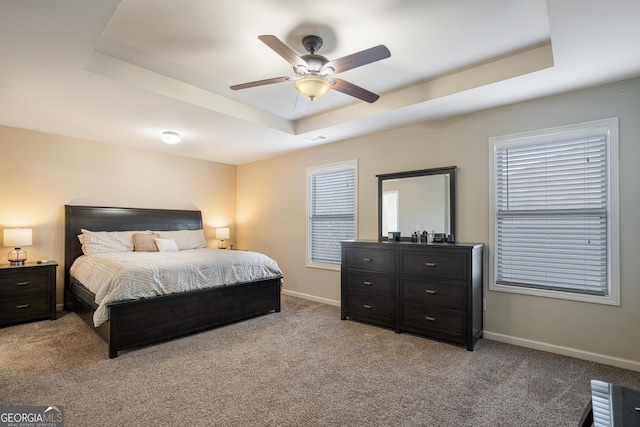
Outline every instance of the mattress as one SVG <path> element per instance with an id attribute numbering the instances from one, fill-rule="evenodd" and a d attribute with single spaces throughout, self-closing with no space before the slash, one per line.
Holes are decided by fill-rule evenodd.
<path id="1" fill-rule="evenodd" d="M 282 277 L 282 272 L 276 262 L 267 256 L 256 252 L 204 248 L 170 252 L 125 252 L 103 253 L 79 256 L 70 267 L 70 275 L 80 282 L 95 295 L 95 302 L 98 307 L 93 316 L 93 322 L 96 327 L 108 320 L 108 304 L 120 301 L 154 297 L 165 295 Z"/>

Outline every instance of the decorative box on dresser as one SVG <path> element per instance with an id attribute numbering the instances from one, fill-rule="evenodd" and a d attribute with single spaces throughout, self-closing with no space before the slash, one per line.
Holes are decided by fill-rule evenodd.
<path id="1" fill-rule="evenodd" d="M 56 319 L 55 295 L 56 285 L 56 269 L 57 263 L 50 261 L 44 264 L 30 263 L 19 266 L 12 266 L 8 264 L 0 264 L 0 326 L 16 323 L 44 319 L 48 318 L 52 320 Z"/>
<path id="2" fill-rule="evenodd" d="M 342 245 L 341 290 L 341 316 L 343 320 L 348 318 L 392 328 L 397 332 L 405 331 L 429 337 L 464 345 L 469 350 L 473 350 L 476 341 L 482 337 L 483 329 L 482 300 L 483 278 L 482 268 L 483 260 L 483 244 L 352 241 L 344 241 Z"/>

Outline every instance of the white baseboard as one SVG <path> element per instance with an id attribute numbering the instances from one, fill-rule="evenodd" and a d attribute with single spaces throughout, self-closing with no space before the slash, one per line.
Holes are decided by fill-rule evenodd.
<path id="1" fill-rule="evenodd" d="M 64 304 L 56 304 L 56 311 L 64 311 Z"/>
<path id="2" fill-rule="evenodd" d="M 283 294 L 304 299 L 335 306 L 340 306 L 340 301 L 332 300 L 298 292 L 292 291 L 283 288 L 282 292 Z"/>
<path id="3" fill-rule="evenodd" d="M 571 357 L 635 371 L 640 372 L 640 362 L 576 349 L 562 346 L 505 335 L 491 332 L 485 330 L 483 333 L 483 338 L 547 352 Z M 283 289 L 282 294 L 340 307 L 340 301 L 332 300 L 289 290 Z"/>
<path id="4" fill-rule="evenodd" d="M 580 359 L 604 364 L 621 368 L 640 372 L 640 362 L 596 353 L 589 352 L 572 348 L 560 346 L 501 334 L 485 331 L 483 333 L 484 338 L 492 340 L 534 349 L 548 352 L 572 357 Z"/>

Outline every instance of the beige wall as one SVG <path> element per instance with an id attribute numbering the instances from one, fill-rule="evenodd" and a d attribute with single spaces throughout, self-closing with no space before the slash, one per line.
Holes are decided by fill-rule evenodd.
<path id="1" fill-rule="evenodd" d="M 58 305 L 63 302 L 64 204 L 129 207 L 181 209 L 198 209 L 202 211 L 207 239 L 215 239 L 214 226 L 231 226 L 231 242 L 235 233 L 236 167 L 228 165 L 122 147 L 117 145 L 100 143 L 7 127 L 0 127 L 0 229 L 19 226 L 33 228 L 33 246 L 26 247 L 29 260 L 50 259 L 58 261 L 57 299 Z M 10 248 L 0 247 L 0 263 L 7 263 L 6 256 Z M 215 245 L 217 241 L 213 240 L 208 245 Z"/>
<path id="2" fill-rule="evenodd" d="M 358 238 L 377 239 L 377 174 L 452 165 L 457 165 L 457 241 L 489 243 L 488 210 L 488 137 L 616 116 L 620 118 L 621 280 L 622 305 L 618 307 L 487 291 L 486 276 L 488 257 L 485 261 L 485 294 L 487 305 L 485 316 L 485 336 L 501 340 L 640 370 L 640 345 L 637 329 L 640 324 L 640 229 L 637 218 L 640 213 L 640 167 L 640 79 L 634 79 L 618 83 L 392 131 L 304 150 L 293 154 L 238 167 L 237 200 L 238 246 L 265 252 L 277 260 L 284 272 L 286 291 L 334 303 L 340 300 L 340 276 L 338 272 L 305 267 L 306 199 L 305 181 L 307 167 L 354 159 L 359 161 Z"/>

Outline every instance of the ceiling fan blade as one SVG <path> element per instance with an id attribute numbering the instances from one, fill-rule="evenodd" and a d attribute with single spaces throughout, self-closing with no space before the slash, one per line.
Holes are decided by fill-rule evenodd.
<path id="1" fill-rule="evenodd" d="M 288 81 L 292 79 L 291 77 L 285 77 L 279 77 L 250 82 L 241 84 L 230 86 L 230 89 L 234 90 L 238 90 L 243 89 L 259 86 L 266 85 Z"/>
<path id="2" fill-rule="evenodd" d="M 355 68 L 374 62 L 390 57 L 391 53 L 387 47 L 383 45 L 380 45 L 328 62 L 323 68 L 324 71 L 329 67 L 333 68 L 335 73 L 340 73 Z"/>
<path id="3" fill-rule="evenodd" d="M 258 37 L 259 39 L 283 58 L 290 64 L 294 67 L 303 67 L 308 68 L 307 62 L 301 58 L 298 54 L 276 37 L 272 35 L 262 35 Z"/>
<path id="4" fill-rule="evenodd" d="M 367 102 L 372 103 L 379 99 L 379 95 L 378 95 L 360 87 L 344 80 L 336 78 L 331 79 L 332 89 L 333 89 L 346 94 L 357 98 Z"/>

